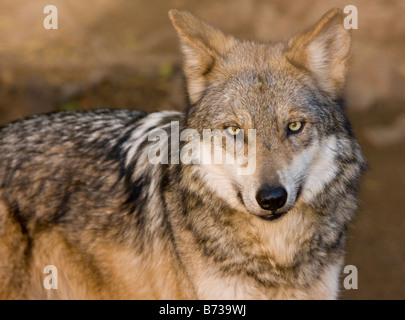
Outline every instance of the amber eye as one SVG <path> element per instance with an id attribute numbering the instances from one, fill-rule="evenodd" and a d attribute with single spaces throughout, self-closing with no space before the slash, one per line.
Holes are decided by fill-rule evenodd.
<path id="1" fill-rule="evenodd" d="M 235 136 L 239 134 L 241 130 L 239 127 L 235 126 L 230 126 L 226 128 L 227 131 L 230 135 Z"/>
<path id="2" fill-rule="evenodd" d="M 289 123 L 288 128 L 292 133 L 298 133 L 303 127 L 303 123 L 300 121 L 296 121 Z"/>

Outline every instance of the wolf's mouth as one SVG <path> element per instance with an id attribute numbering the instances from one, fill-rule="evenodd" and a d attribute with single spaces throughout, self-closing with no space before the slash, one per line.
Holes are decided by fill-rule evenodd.
<path id="1" fill-rule="evenodd" d="M 288 213 L 288 211 L 281 212 L 281 213 L 266 215 L 267 216 L 257 215 L 257 216 L 263 220 L 266 221 L 270 222 L 275 221 L 280 219 Z"/>
<path id="2" fill-rule="evenodd" d="M 246 205 L 241 192 L 239 191 L 237 195 L 240 201 L 245 207 L 249 213 L 265 221 L 270 222 L 276 221 L 280 219 L 284 216 L 289 212 L 289 209 L 285 211 L 277 213 L 260 214 L 256 212 L 249 210 Z"/>

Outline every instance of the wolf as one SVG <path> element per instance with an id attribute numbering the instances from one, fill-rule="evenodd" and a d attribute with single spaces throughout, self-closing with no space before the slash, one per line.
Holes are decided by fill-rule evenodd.
<path id="1" fill-rule="evenodd" d="M 339 277 L 343 263 L 347 230 L 357 210 L 359 184 L 366 162 L 345 115 L 342 96 L 351 43 L 350 31 L 343 27 L 343 10 L 331 9 L 311 28 L 286 41 L 267 43 L 239 40 L 202 21 L 186 11 L 170 10 L 169 16 L 178 34 L 183 55 L 187 106 L 183 112 L 167 111 L 148 113 L 131 110 L 101 110 L 81 112 L 62 112 L 36 116 L 7 124 L 0 129 L 0 299 L 337 299 L 339 292 Z M 236 170 L 245 164 L 236 161 L 232 164 L 180 163 L 152 163 L 148 156 L 151 147 L 159 143 L 148 138 L 151 132 L 162 129 L 170 135 L 170 125 L 177 122 L 181 130 L 191 128 L 202 134 L 204 129 L 216 129 L 246 141 L 248 129 L 255 130 L 255 148 L 247 157 L 256 163 L 254 173 L 242 175 Z M 49 289 L 45 284 L 47 266 L 55 266 L 57 284 Z M 201 150 L 212 149 L 208 144 L 200 143 Z"/>

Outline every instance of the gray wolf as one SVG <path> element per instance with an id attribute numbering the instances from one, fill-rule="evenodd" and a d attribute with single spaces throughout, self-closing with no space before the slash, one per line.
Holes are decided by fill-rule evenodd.
<path id="1" fill-rule="evenodd" d="M 149 114 L 137 111 L 105 110 L 82 112 L 64 112 L 36 116 L 5 125 L 0 131 L 0 299 L 337 299 L 347 229 L 356 212 L 359 180 L 365 167 L 365 161 L 343 110 L 342 93 L 350 47 L 350 32 L 343 27 L 343 12 L 334 8 L 325 14 L 314 26 L 285 42 L 261 43 L 238 40 L 199 20 L 189 13 L 173 10 L 168 14 L 179 36 L 183 55 L 188 104 L 184 112 L 158 112 Z M 236 137 L 249 129 L 256 129 L 255 172 L 249 175 L 236 175 L 239 164 L 152 164 L 148 159 L 148 150 L 155 142 L 148 140 L 148 133 L 157 129 L 168 131 L 172 121 L 178 121 L 181 129 L 192 128 L 201 133 L 205 128 L 223 130 Z M 58 289 L 44 289 L 44 268 L 49 264 L 58 269 Z"/>

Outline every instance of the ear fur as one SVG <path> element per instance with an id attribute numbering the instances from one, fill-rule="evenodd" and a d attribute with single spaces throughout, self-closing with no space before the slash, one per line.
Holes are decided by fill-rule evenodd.
<path id="1" fill-rule="evenodd" d="M 294 65 L 310 72 L 315 78 L 321 88 L 335 98 L 341 94 L 347 69 L 348 58 L 351 46 L 351 39 L 350 30 L 346 29 L 343 23 L 345 17 L 341 9 L 336 8 L 327 12 L 314 26 L 304 33 L 294 37 L 289 41 L 286 55 L 289 61 Z"/>
<path id="2" fill-rule="evenodd" d="M 199 100 L 207 85 L 207 81 L 215 66 L 225 55 L 235 45 L 236 41 L 233 37 L 225 35 L 221 31 L 214 27 L 201 21 L 191 14 L 185 11 L 169 10 L 169 16 L 171 21 L 179 36 L 182 50 L 184 55 L 184 72 L 186 77 L 189 99 L 192 104 Z"/>

